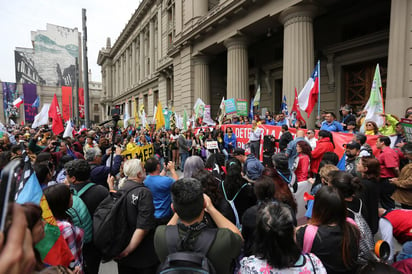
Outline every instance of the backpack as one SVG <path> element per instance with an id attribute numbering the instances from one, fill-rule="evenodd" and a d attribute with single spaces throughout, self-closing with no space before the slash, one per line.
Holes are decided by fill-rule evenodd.
<path id="1" fill-rule="evenodd" d="M 354 211 L 349 208 L 346 209 L 348 210 L 354 214 L 354 221 L 360 232 L 359 251 L 358 257 L 358 261 L 361 263 L 365 263 L 369 260 L 374 258 L 372 254 L 372 253 L 374 249 L 374 239 L 373 239 L 371 231 L 367 223 L 361 213 L 362 207 L 362 200 L 359 199 L 360 203 L 359 211 L 357 212 Z M 347 218 L 350 219 L 351 221 L 351 218 Z"/>
<path id="2" fill-rule="evenodd" d="M 166 233 L 165 238 L 167 243 L 169 254 L 164 261 L 159 267 L 157 273 L 162 274 L 166 273 L 170 274 L 179 273 L 183 274 L 208 273 L 214 274 L 216 272 L 213 266 L 206 256 L 210 248 L 216 237 L 217 229 L 204 228 L 199 235 L 193 247 L 193 251 L 178 250 L 177 246 L 180 242 L 180 238 L 178 228 L 178 226 L 166 226 L 165 233 Z"/>
<path id="3" fill-rule="evenodd" d="M 90 188 L 96 184 L 93 183 L 88 183 L 78 192 L 72 188 L 72 193 L 73 193 L 72 197 L 73 201 L 72 207 L 67 210 L 66 212 L 70 217 L 74 225 L 84 230 L 84 243 L 88 243 L 92 241 L 93 235 L 93 224 L 91 216 L 89 211 L 86 205 L 81 198 L 81 194 L 82 195 Z"/>
<path id="4" fill-rule="evenodd" d="M 94 244 L 99 251 L 101 252 L 103 261 L 109 261 L 121 253 L 126 248 L 130 241 L 132 235 L 134 231 L 129 224 L 127 218 L 127 197 L 130 192 L 140 187 L 145 187 L 138 183 L 136 186 L 127 191 L 111 192 L 99 205 L 96 209 L 93 218 L 93 222 Z"/>
<path id="5" fill-rule="evenodd" d="M 232 199 L 233 200 L 229 200 L 226 193 L 224 186 L 224 182 L 222 179 L 221 184 L 225 200 L 228 202 L 232 209 L 235 217 L 235 224 L 238 229 L 241 230 L 241 225 L 239 216 L 234 202 L 237 197 L 243 188 L 247 186 L 248 184 L 249 183 L 244 183 L 239 189 Z"/>

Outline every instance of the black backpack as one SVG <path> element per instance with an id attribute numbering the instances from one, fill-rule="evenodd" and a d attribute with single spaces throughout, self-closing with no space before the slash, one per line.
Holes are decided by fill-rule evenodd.
<path id="1" fill-rule="evenodd" d="M 203 228 L 197 239 L 193 248 L 196 251 L 178 251 L 177 247 L 180 240 L 178 229 L 178 226 L 167 226 L 165 231 L 166 235 L 165 234 L 169 253 L 164 262 L 158 267 L 158 273 L 162 274 L 166 273 L 170 274 L 179 273 L 183 274 L 208 273 L 214 274 L 216 272 L 213 266 L 206 256 L 216 236 L 217 229 Z"/>
<path id="2" fill-rule="evenodd" d="M 134 229 L 128 224 L 127 217 L 127 195 L 132 191 L 139 187 L 143 187 L 144 186 L 138 183 L 135 187 L 127 191 L 120 191 L 113 193 L 113 192 L 101 202 L 95 211 L 93 218 L 93 228 L 94 244 L 99 251 L 101 252 L 103 261 L 109 261 L 118 255 L 127 247 L 134 232 Z"/>

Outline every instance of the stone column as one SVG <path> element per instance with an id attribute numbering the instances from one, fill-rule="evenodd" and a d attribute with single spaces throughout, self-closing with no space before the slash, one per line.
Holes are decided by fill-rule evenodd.
<path id="1" fill-rule="evenodd" d="M 139 42 L 140 44 L 139 38 L 137 38 L 136 43 L 136 49 L 135 60 L 136 76 L 136 82 L 134 83 L 138 84 L 140 80 L 140 61 L 139 63 L 140 57 L 140 51 Z"/>
<path id="2" fill-rule="evenodd" d="M 284 38 L 283 69 L 283 90 L 289 105 L 293 105 L 295 86 L 299 92 L 301 90 L 313 71 L 315 63 L 314 56 L 313 17 L 315 13 L 316 9 L 313 5 L 303 5 L 301 6 L 295 6 L 287 9 L 281 13 L 280 20 L 284 25 Z M 316 106 L 311 115 L 311 118 L 316 116 Z M 302 111 L 302 115 L 306 118 L 306 113 Z"/>
<path id="3" fill-rule="evenodd" d="M 153 74 L 155 70 L 155 29 L 153 20 L 151 20 L 149 24 L 149 50 L 148 48 L 149 52 L 150 63 L 149 68 L 150 66 L 149 77 Z"/>
<path id="4" fill-rule="evenodd" d="M 158 9 L 157 20 L 158 26 L 158 30 L 157 34 L 158 34 L 157 38 L 158 40 L 157 44 L 158 58 L 158 64 L 156 65 L 159 65 L 159 62 L 162 58 L 162 12 L 161 5 Z"/>
<path id="5" fill-rule="evenodd" d="M 207 14 L 208 12 L 208 0 L 194 0 L 192 4 L 193 4 L 193 16 L 194 18 L 203 16 Z"/>
<path id="6" fill-rule="evenodd" d="M 145 76 L 144 71 L 145 64 L 144 59 L 144 32 L 145 31 L 141 30 L 140 35 L 140 54 L 139 58 L 140 72 L 140 81 L 144 80 Z"/>
<path id="7" fill-rule="evenodd" d="M 412 11 L 412 3 L 407 0 L 398 0 L 394 1 L 391 1 L 391 10 L 389 36 L 388 64 L 387 71 L 387 81 L 385 105 L 385 112 L 397 115 L 403 118 L 406 108 L 412 105 L 411 92 L 412 84 L 410 80 L 411 78 L 411 71 L 410 58 L 412 50 L 410 48 L 411 35 L 410 35 L 412 28 L 410 15 Z"/>
<path id="8" fill-rule="evenodd" d="M 205 104 L 210 104 L 210 84 L 209 61 L 207 56 L 201 55 L 193 58 L 194 64 L 194 73 L 195 71 L 194 78 L 194 98 L 195 102 L 198 98 L 201 98 Z"/>
<path id="9" fill-rule="evenodd" d="M 134 40 L 131 45 L 132 54 L 131 61 L 131 76 L 132 74 L 131 81 L 131 85 L 134 86 L 136 82 L 136 41 Z"/>
<path id="10" fill-rule="evenodd" d="M 227 98 L 249 99 L 248 90 L 249 90 L 248 83 L 248 63 L 247 42 L 244 37 L 234 37 L 227 39 L 224 43 L 227 49 Z"/>
<path id="11" fill-rule="evenodd" d="M 125 51 L 125 84 L 125 90 L 129 88 L 130 86 L 130 57 L 129 59 L 130 48 L 128 47 Z"/>

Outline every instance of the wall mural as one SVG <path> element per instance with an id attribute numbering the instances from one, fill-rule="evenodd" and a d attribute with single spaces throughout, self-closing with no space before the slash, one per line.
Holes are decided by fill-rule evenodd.
<path id="1" fill-rule="evenodd" d="M 41 84 L 51 86 L 71 86 L 75 80 L 75 58 L 79 58 L 79 33 L 77 28 L 72 29 L 49 24 L 47 24 L 47 30 L 32 31 L 31 37 L 33 44 L 33 49 L 25 48 L 15 48 L 16 83 L 26 83 Z"/>

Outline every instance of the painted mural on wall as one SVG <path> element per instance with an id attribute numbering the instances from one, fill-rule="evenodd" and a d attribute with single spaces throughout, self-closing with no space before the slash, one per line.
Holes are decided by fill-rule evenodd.
<path id="1" fill-rule="evenodd" d="M 17 83 L 26 83 L 41 84 L 51 86 L 72 86 L 75 75 L 75 58 L 79 58 L 79 33 L 77 28 L 72 29 L 51 24 L 47 24 L 47 30 L 32 31 L 31 38 L 33 45 L 33 49 L 25 48 L 15 48 L 16 80 Z"/>

